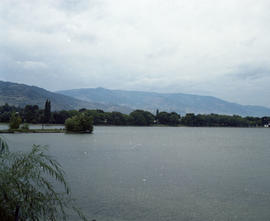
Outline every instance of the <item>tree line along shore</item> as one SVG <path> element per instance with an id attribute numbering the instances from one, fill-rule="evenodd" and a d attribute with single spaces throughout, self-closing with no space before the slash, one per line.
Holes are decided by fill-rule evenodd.
<path id="1" fill-rule="evenodd" d="M 21 123 L 40 124 L 65 124 L 67 119 L 72 118 L 74 122 L 80 120 L 83 122 L 81 115 L 92 118 L 93 125 L 117 125 L 126 126 L 124 125 L 139 126 L 168 125 L 169 126 L 204 126 L 237 127 L 260 127 L 269 126 L 270 121 L 270 117 L 267 116 L 263 117 L 254 117 L 250 116 L 246 117 L 242 117 L 237 115 L 203 114 L 199 114 L 189 113 L 184 116 L 180 116 L 178 113 L 161 111 L 157 110 L 155 114 L 148 111 L 140 110 L 135 110 L 129 114 L 125 114 L 118 112 L 105 112 L 102 110 L 90 110 L 86 109 L 74 110 L 51 111 L 51 105 L 49 100 L 47 100 L 44 105 L 44 109 L 40 109 L 38 105 L 27 105 L 24 107 L 11 106 L 7 104 L 0 106 L 0 122 L 6 123 L 10 122 L 13 112 L 20 116 Z M 72 119 L 68 121 L 71 123 Z"/>

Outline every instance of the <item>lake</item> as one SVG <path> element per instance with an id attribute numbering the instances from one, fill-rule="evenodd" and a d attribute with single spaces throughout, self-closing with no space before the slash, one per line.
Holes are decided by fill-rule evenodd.
<path id="1" fill-rule="evenodd" d="M 60 125 L 54 124 L 56 125 L 48 124 L 44 124 L 43 126 L 40 124 L 28 124 L 29 128 L 32 129 L 43 129 L 41 128 L 48 129 L 60 129 L 64 128 L 64 125 Z M 0 130 L 4 130 L 9 129 L 9 125 L 5 123 L 0 123 Z"/>
<path id="2" fill-rule="evenodd" d="M 203 128 L 181 127 L 104 127 L 100 126 L 94 128 L 94 134 L 3 134 L 12 150 L 29 150 L 32 144 L 48 145 L 50 154 L 55 156 L 64 168 L 71 188 L 73 197 L 77 199 L 78 206 L 92 219 L 99 221 L 122 221 L 127 220 L 150 221 L 191 221 L 266 220 L 270 220 L 270 129 L 266 128 Z"/>

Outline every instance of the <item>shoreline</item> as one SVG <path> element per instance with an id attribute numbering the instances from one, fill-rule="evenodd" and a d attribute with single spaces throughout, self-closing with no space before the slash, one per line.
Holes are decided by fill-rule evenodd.
<path id="1" fill-rule="evenodd" d="M 30 129 L 26 130 L 24 129 L 17 129 L 13 130 L 9 129 L 2 129 L 4 130 L 0 130 L 0 133 L 64 133 L 67 131 L 64 129 Z"/>

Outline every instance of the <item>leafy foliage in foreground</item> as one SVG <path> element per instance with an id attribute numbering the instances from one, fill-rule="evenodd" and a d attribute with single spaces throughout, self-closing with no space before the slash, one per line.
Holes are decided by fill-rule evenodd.
<path id="1" fill-rule="evenodd" d="M 70 191 L 64 177 L 64 172 L 60 164 L 49 155 L 45 154 L 46 148 L 35 144 L 29 153 L 15 152 L 10 152 L 6 143 L 0 138 L 0 220 L 67 220 L 67 210 L 73 209 L 79 215 L 81 219 L 86 220 L 86 218 L 81 214 L 80 210 L 73 206 L 73 201 L 70 196 Z M 55 183 L 60 183 L 63 187 L 63 192 L 56 192 L 54 186 Z"/>

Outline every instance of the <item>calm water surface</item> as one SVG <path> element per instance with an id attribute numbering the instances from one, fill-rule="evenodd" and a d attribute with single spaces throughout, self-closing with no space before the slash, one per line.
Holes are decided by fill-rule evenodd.
<path id="1" fill-rule="evenodd" d="M 60 129 L 64 128 L 64 125 L 51 124 L 47 125 L 45 125 L 47 124 L 43 125 L 43 128 L 46 129 Z M 42 125 L 42 124 L 28 124 L 29 128 L 32 129 L 42 129 Z M 9 125 L 5 123 L 0 123 L 0 130 L 9 129 Z"/>
<path id="2" fill-rule="evenodd" d="M 50 154 L 55 156 L 63 166 L 67 174 L 67 178 L 71 186 L 73 196 L 77 199 L 78 204 L 89 217 L 98 221 L 122 221 L 127 220 L 150 221 L 181 221 L 190 220 L 194 221 L 265 220 L 270 220 L 270 129 L 264 128 L 189 128 L 181 127 L 177 128 L 169 127 L 95 127 L 93 135 L 57 134 L 7 134 L 3 135 L 13 150 L 29 150 L 32 144 L 49 145 Z"/>

